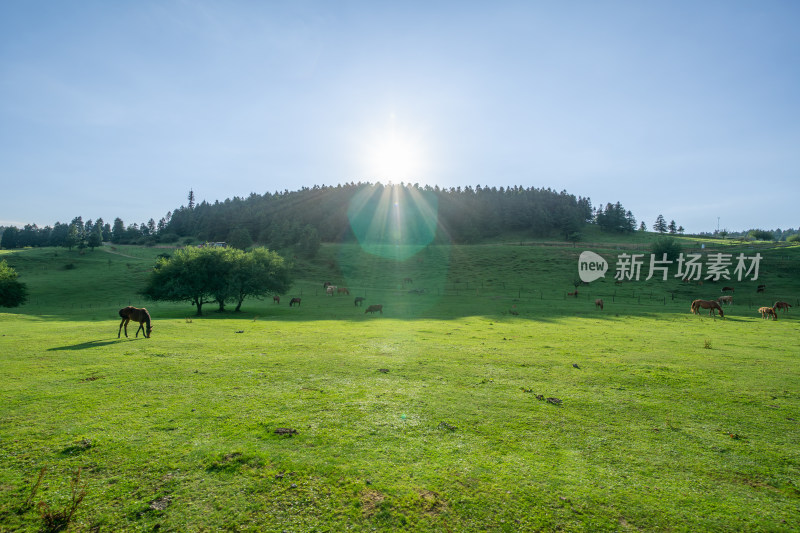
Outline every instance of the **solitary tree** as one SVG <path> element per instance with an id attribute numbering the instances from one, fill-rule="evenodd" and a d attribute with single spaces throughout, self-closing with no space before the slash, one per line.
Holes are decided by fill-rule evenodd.
<path id="1" fill-rule="evenodd" d="M 4 259 L 0 263 L 0 307 L 16 307 L 24 304 L 27 299 L 27 286 L 17 280 L 18 275 L 14 269 L 9 266 Z"/>
<path id="2" fill-rule="evenodd" d="M 673 220 L 671 220 L 668 226 L 669 233 L 674 235 L 675 234 L 677 233 L 677 226 L 675 221 Z"/>
<path id="3" fill-rule="evenodd" d="M 667 224 L 663 216 L 659 214 L 653 226 L 653 230 L 657 232 L 662 234 L 667 231 Z"/>

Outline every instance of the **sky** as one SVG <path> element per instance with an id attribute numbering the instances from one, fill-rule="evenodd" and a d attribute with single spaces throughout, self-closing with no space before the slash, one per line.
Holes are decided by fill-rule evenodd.
<path id="1" fill-rule="evenodd" d="M 75 217 L 140 224 L 187 204 L 190 189 L 198 202 L 349 182 L 417 183 L 421 185 L 548 188 L 590 198 L 595 207 L 619 201 L 650 229 L 659 213 L 691 232 L 799 227 L 800 171 L 800 2 L 792 1 L 462 1 L 289 1 L 135 0 L 102 1 L 9 0 L 0 3 L 0 225 L 68 223 Z"/>

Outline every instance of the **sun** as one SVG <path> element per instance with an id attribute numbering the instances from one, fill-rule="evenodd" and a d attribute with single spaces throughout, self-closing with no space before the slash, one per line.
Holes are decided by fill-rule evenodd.
<path id="1" fill-rule="evenodd" d="M 395 116 L 391 115 L 389 122 L 384 128 L 371 134 L 363 149 L 364 166 L 368 177 L 383 181 L 400 182 L 398 181 L 415 182 L 424 181 L 425 161 L 423 146 L 412 132 L 405 130 L 397 126 Z"/>

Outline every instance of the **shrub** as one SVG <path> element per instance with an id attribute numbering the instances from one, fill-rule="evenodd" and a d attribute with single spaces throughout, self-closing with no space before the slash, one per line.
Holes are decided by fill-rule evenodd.
<path id="1" fill-rule="evenodd" d="M 673 261 L 677 260 L 682 248 L 679 242 L 675 239 L 671 237 L 662 237 L 653 242 L 651 249 L 658 260 L 663 254 L 667 254 L 667 259 Z"/>

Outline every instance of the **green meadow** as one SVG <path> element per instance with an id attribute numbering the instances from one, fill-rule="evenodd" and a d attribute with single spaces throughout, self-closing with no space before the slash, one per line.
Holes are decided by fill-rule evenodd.
<path id="1" fill-rule="evenodd" d="M 0 312 L 0 531 L 495 531 L 797 531 L 800 527 L 800 247 L 719 242 L 685 237 L 685 251 L 762 254 L 758 280 L 685 283 L 678 278 L 614 282 L 614 260 L 619 253 L 650 253 L 647 240 L 616 242 L 598 238 L 593 243 L 504 242 L 467 246 L 430 246 L 410 255 L 394 247 L 364 249 L 356 244 L 324 245 L 314 262 L 294 259 L 294 287 L 280 300 L 246 300 L 240 313 L 215 313 L 211 303 L 199 317 L 191 305 L 144 301 L 138 294 L 157 256 L 170 249 L 120 246 L 81 252 L 50 248 L 0 252 L 30 290 L 27 304 Z M 117 338 L 119 307 L 147 307 L 153 318 L 153 335 Z M 611 265 L 606 277 L 576 288 L 579 254 L 586 249 L 600 253 Z M 723 319 L 688 311 L 693 298 L 717 298 L 726 284 L 736 289 Z M 756 309 L 780 299 L 794 306 L 775 321 L 762 319 Z M 356 296 L 384 307 L 383 314 L 367 314 L 353 303 Z M 350 295 L 326 296 L 324 281 L 348 288 Z M 301 306 L 288 307 L 290 297 L 301 297 Z"/>

